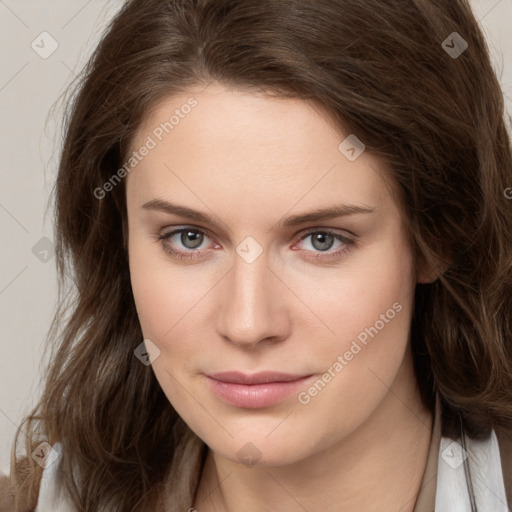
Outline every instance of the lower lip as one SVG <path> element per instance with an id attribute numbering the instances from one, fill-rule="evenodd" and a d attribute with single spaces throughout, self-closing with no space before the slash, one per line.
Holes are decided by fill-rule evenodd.
<path id="1" fill-rule="evenodd" d="M 207 377 L 211 387 L 216 394 L 226 402 L 234 406 L 253 409 L 267 407 L 274 405 L 282 401 L 301 388 L 301 387 L 314 376 L 308 376 L 298 380 L 287 382 L 273 382 L 249 385 L 236 383 L 232 383 L 219 381 L 210 377 Z"/>

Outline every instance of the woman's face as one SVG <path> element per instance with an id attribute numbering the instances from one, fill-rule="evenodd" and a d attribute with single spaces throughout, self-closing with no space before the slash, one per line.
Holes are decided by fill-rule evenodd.
<path id="1" fill-rule="evenodd" d="M 258 95 L 215 85 L 169 98 L 149 115 L 133 143 L 132 169 L 127 177 L 128 243 L 132 288 L 140 321 L 156 377 L 169 400 L 188 425 L 216 453 L 235 462 L 282 465 L 301 460 L 334 446 L 362 427 L 390 396 L 414 385 L 408 341 L 414 290 L 417 278 L 403 220 L 386 183 L 384 167 L 347 134 L 338 132 L 310 102 Z M 289 374 L 289 382 L 281 375 L 267 376 L 270 383 L 256 385 L 223 383 L 210 377 L 221 372 L 239 372 L 248 378 L 263 371 Z M 338 209 L 337 214 L 320 215 L 325 210 Z M 237 380 L 229 374 L 218 379 Z"/>

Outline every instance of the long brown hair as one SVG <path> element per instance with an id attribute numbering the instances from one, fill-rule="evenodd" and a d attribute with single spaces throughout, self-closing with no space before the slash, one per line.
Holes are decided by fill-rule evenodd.
<path id="1" fill-rule="evenodd" d="M 129 0 L 115 17 L 87 65 L 69 100 L 63 147 L 55 193 L 57 266 L 59 274 L 59 309 L 47 337 L 52 349 L 41 400 L 17 433 L 23 432 L 29 457 L 16 461 L 13 448 L 11 478 L 12 511 L 23 512 L 34 509 L 42 470 L 29 456 L 44 434 L 50 444 L 62 443 L 62 482 L 80 511 L 165 510 L 184 511 L 191 506 L 205 454 L 205 445 L 183 422 L 163 393 L 150 367 L 140 363 L 133 352 L 143 339 L 131 291 L 126 246 L 126 209 L 124 181 L 99 200 L 93 193 L 115 174 L 126 160 L 131 141 L 146 115 L 162 99 L 196 85 L 214 82 L 291 97 L 312 99 L 327 109 L 341 129 L 354 134 L 391 169 L 418 262 L 422 262 L 438 276 L 434 283 L 417 285 L 411 335 L 417 377 L 425 404 L 430 406 L 437 391 L 447 412 L 461 418 L 470 437 L 487 438 L 492 428 L 512 431 L 512 203 L 503 191 L 512 186 L 512 149 L 506 126 L 503 95 L 491 65 L 488 48 L 467 0 Z"/>

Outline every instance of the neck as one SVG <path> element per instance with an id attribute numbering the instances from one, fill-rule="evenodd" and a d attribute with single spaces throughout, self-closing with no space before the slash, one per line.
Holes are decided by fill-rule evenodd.
<path id="1" fill-rule="evenodd" d="M 255 466 L 248 468 L 209 451 L 199 485 L 194 507 L 199 512 L 233 512 L 241 510 L 252 512 L 279 510 L 290 512 L 313 510 L 356 512 L 363 510 L 367 512 L 413 512 L 425 469 L 432 432 L 432 414 L 422 404 L 417 386 L 403 386 L 404 382 L 410 382 L 412 365 L 407 365 L 409 374 L 397 377 L 381 404 L 362 425 L 339 443 L 298 462 L 287 466 Z"/>

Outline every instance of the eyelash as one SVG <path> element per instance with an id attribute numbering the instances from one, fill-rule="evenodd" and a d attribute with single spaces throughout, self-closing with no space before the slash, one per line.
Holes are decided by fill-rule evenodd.
<path id="1" fill-rule="evenodd" d="M 320 252 L 315 256 L 308 256 L 308 259 L 312 258 L 316 260 L 327 261 L 338 258 L 353 248 L 357 244 L 354 239 L 346 237 L 328 229 L 315 229 L 309 231 L 301 236 L 298 241 L 301 242 L 313 234 L 320 234 L 332 236 L 339 241 L 345 244 L 342 248 L 330 253 Z M 208 233 L 201 229 L 190 227 L 183 227 L 157 236 L 165 252 L 178 259 L 190 259 L 202 257 L 194 255 L 200 252 L 200 250 L 191 250 L 187 253 L 173 249 L 166 243 L 171 237 L 177 234 L 185 232 L 191 232 L 203 235 L 208 236 Z"/>

